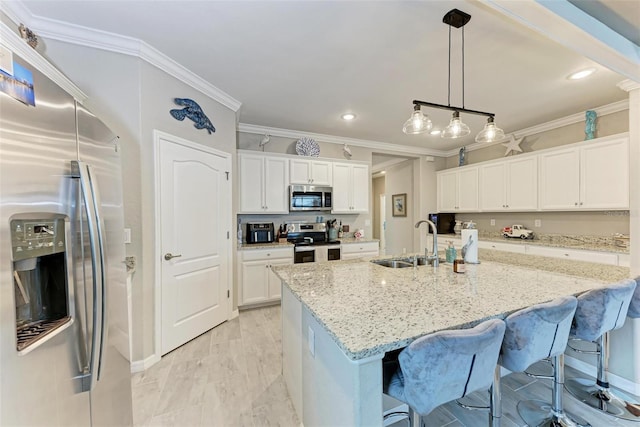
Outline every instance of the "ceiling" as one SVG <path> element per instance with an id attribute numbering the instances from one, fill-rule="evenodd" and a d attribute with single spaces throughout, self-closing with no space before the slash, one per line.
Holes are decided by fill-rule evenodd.
<path id="1" fill-rule="evenodd" d="M 481 116 L 461 115 L 473 133 L 464 139 L 448 140 L 432 135 L 404 135 L 401 127 L 412 112 L 412 99 L 447 104 L 448 26 L 442 23 L 443 14 L 455 7 L 473 16 L 465 28 L 465 108 L 496 113 L 496 123 L 508 133 L 627 98 L 627 93 L 616 87 L 624 77 L 518 24 L 481 3 L 473 1 L 158 1 L 88 1 L 28 0 L 23 2 L 34 15 L 141 39 L 242 103 L 239 115 L 240 123 L 442 150 L 452 150 L 471 143 L 487 119 Z M 460 106 L 462 102 L 460 30 L 452 29 L 451 104 Z M 635 25 L 633 14 L 640 2 L 607 1 L 604 9 L 614 16 L 616 3 L 624 13 L 617 18 Z M 445 127 L 450 118 L 451 112 L 425 108 L 436 126 Z M 593 66 L 597 71 L 591 78 L 577 81 L 566 80 L 569 73 Z M 339 116 L 351 111 L 358 116 L 351 122 L 345 122 Z"/>

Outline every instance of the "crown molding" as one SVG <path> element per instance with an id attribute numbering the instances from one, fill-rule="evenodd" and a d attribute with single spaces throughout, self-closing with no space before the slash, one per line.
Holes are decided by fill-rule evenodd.
<path id="1" fill-rule="evenodd" d="M 556 42 L 632 80 L 640 81 L 640 53 L 638 46 L 601 22 L 582 11 L 566 0 L 548 0 L 526 1 L 500 0 L 479 0 L 485 5 Z"/>
<path id="2" fill-rule="evenodd" d="M 636 90 L 640 88 L 640 83 L 629 79 L 617 83 L 617 87 L 624 91 L 629 92 L 633 90 Z"/>
<path id="3" fill-rule="evenodd" d="M 516 138 L 522 138 L 559 128 L 584 121 L 584 111 L 561 118 L 537 125 L 509 133 Z M 598 107 L 592 109 L 600 116 L 611 114 L 629 109 L 629 99 L 624 100 Z M 478 143 L 472 144 L 466 147 L 466 151 L 473 151 L 502 143 L 506 140 L 483 143 Z M 447 151 L 445 155 L 447 157 L 458 155 L 459 149 Z"/>
<path id="4" fill-rule="evenodd" d="M 27 22 L 29 27 L 42 38 L 60 41 L 71 44 L 137 57 L 174 77 L 237 113 L 242 103 L 161 52 L 141 40 L 104 31 L 33 15 L 20 1 L 11 1 L 2 3 L 3 9 L 9 18 L 17 24 L 21 22 Z"/>
<path id="5" fill-rule="evenodd" d="M 17 35 L 15 31 L 10 28 L 4 23 L 0 21 L 0 42 L 10 50 L 24 59 L 71 95 L 80 103 L 84 103 L 88 97 L 72 82 L 46 59 Z"/>
<path id="6" fill-rule="evenodd" d="M 369 148 L 382 153 L 401 153 L 407 155 L 422 156 L 420 155 L 444 156 L 446 152 L 441 150 L 436 150 L 428 148 L 395 144 L 384 142 L 366 140 L 322 134 L 293 130 L 240 123 L 237 128 L 239 132 L 255 134 L 268 134 L 273 136 L 298 139 L 302 137 L 312 138 L 318 141 L 342 145 L 346 145 Z"/>

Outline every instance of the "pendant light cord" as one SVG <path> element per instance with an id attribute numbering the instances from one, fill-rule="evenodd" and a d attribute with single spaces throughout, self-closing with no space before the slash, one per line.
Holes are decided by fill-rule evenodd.
<path id="1" fill-rule="evenodd" d="M 464 40 L 465 42 L 464 33 L 464 25 L 462 28 L 462 107 L 465 108 L 465 49 L 465 45 Z"/>
<path id="2" fill-rule="evenodd" d="M 448 106 L 450 106 L 451 105 L 450 98 L 451 76 L 451 25 L 449 25 L 449 39 L 448 60 Z"/>

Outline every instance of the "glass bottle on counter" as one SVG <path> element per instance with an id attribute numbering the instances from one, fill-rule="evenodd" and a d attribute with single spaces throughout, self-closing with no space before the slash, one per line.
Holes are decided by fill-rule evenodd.
<path id="1" fill-rule="evenodd" d="M 453 263 L 456 258 L 457 255 L 455 247 L 453 245 L 453 241 L 448 241 L 448 247 L 447 247 L 445 252 L 446 256 L 446 262 L 449 263 Z"/>

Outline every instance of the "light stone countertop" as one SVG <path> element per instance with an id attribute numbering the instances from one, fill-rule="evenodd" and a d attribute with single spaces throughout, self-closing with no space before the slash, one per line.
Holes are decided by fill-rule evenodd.
<path id="1" fill-rule="evenodd" d="M 479 231 L 478 240 L 485 241 L 505 243 L 516 245 L 528 245 L 560 248 L 597 251 L 628 254 L 629 248 L 614 245 L 614 237 L 584 236 L 550 234 L 534 235 L 534 239 L 505 238 L 500 233 Z M 461 235 L 449 234 L 438 234 L 439 240 L 459 240 Z"/>
<path id="2" fill-rule="evenodd" d="M 511 312 L 565 295 L 576 294 L 629 277 L 629 268 L 488 250 L 479 250 L 480 265 L 466 264 L 466 274 L 453 273 L 451 264 L 441 263 L 440 267 L 421 266 L 417 268 L 390 269 L 362 260 L 348 260 L 272 267 L 285 284 L 323 326 L 348 357 L 355 360 L 404 347 L 418 337 L 440 330 L 470 327 L 489 318 L 503 318 Z"/>
<path id="3" fill-rule="evenodd" d="M 362 238 L 358 239 L 351 237 L 345 237 L 337 239 L 340 240 L 341 244 L 349 244 L 366 243 L 379 242 L 379 239 L 367 238 Z"/>
<path id="4" fill-rule="evenodd" d="M 243 243 L 238 245 L 237 250 L 242 251 L 248 250 L 263 249 L 270 249 L 289 248 L 293 248 L 294 246 L 292 243 L 286 242 L 281 243 L 277 241 L 270 243 L 259 243 L 251 244 Z"/>
<path id="5" fill-rule="evenodd" d="M 242 251 L 248 250 L 263 249 L 291 248 L 295 247 L 292 243 L 286 242 L 281 243 L 276 241 L 271 243 L 264 243 L 248 244 L 244 242 L 242 244 L 238 245 L 237 250 Z M 379 242 L 379 239 L 364 238 L 358 239 L 350 237 L 339 239 L 342 244 L 349 244 L 364 243 Z"/>

